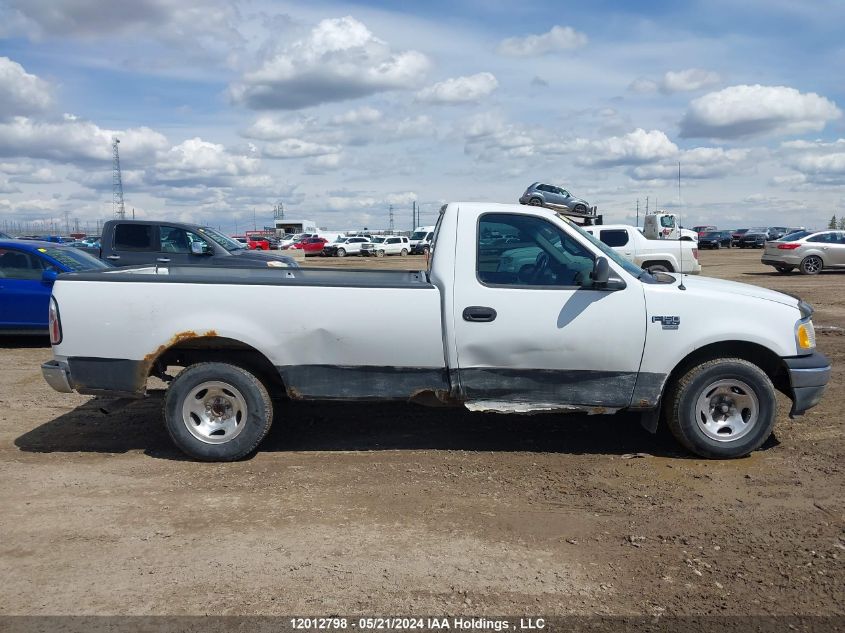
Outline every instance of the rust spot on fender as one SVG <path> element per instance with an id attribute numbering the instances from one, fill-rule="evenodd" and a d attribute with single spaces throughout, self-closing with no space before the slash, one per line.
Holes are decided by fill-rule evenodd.
<path id="1" fill-rule="evenodd" d="M 288 396 L 293 400 L 304 400 L 305 398 L 299 390 L 294 387 L 288 387 L 287 392 Z"/>
<path id="2" fill-rule="evenodd" d="M 154 351 L 148 354 L 144 358 L 142 362 L 150 364 L 167 349 L 183 341 L 199 337 L 195 331 L 185 331 L 176 334 L 165 344 L 161 345 Z"/>

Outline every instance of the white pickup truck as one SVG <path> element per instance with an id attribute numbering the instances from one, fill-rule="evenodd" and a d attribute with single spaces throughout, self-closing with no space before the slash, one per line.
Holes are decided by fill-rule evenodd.
<path id="1" fill-rule="evenodd" d="M 272 398 L 354 400 L 390 399 L 508 413 L 584 411 L 590 413 L 640 411 L 643 424 L 653 432 L 661 418 L 685 447 L 698 455 L 714 458 L 740 457 L 759 447 L 770 435 L 776 416 L 775 388 L 792 398 L 791 416 L 818 404 L 831 373 L 828 359 L 816 352 L 811 308 L 796 298 L 759 287 L 711 279 L 647 273 L 553 211 L 539 207 L 482 203 L 451 203 L 440 211 L 428 271 L 147 267 L 59 275 L 53 289 L 49 319 L 54 358 L 42 366 L 43 375 L 55 390 L 127 398 L 143 398 L 150 374 L 170 382 L 165 397 L 165 421 L 171 437 L 183 451 L 201 460 L 236 460 L 255 450 L 269 429 L 276 404 Z M 277 306 L 308 305 L 308 311 L 277 311 Z"/>
<path id="2" fill-rule="evenodd" d="M 652 272 L 682 272 L 686 274 L 699 274 L 701 270 L 698 254 L 697 242 L 682 240 L 649 240 L 634 226 L 618 224 L 585 227 L 585 230 L 596 237 L 635 264 Z"/>

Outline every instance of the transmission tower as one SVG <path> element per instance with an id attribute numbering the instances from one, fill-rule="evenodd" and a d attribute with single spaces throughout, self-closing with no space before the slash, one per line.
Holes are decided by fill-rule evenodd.
<path id="1" fill-rule="evenodd" d="M 389 205 L 389 229 L 392 233 L 394 229 L 394 216 L 393 205 Z"/>
<path id="2" fill-rule="evenodd" d="M 119 139 L 115 137 L 112 144 L 113 152 L 113 210 L 116 216 L 120 219 L 125 219 L 125 210 L 121 171 L 120 164 L 118 147 Z"/>

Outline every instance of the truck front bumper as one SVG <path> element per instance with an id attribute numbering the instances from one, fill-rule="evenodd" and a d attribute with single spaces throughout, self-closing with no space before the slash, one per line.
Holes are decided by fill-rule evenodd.
<path id="1" fill-rule="evenodd" d="M 802 414 L 819 403 L 829 381 L 831 370 L 830 362 L 823 354 L 816 352 L 810 355 L 783 359 L 787 369 L 792 393 L 793 404 L 790 413 L 791 418 Z"/>
<path id="2" fill-rule="evenodd" d="M 69 378 L 70 372 L 66 362 L 64 361 L 51 360 L 41 364 L 42 374 L 47 383 L 55 390 L 62 393 L 69 393 L 73 392 Z"/>

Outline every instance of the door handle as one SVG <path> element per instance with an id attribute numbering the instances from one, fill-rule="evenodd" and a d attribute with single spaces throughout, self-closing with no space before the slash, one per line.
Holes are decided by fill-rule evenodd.
<path id="1" fill-rule="evenodd" d="M 113 260 L 119 260 L 120 258 L 120 256 L 118 255 L 114 255 L 114 254 L 106 257 L 106 259 Z"/>
<path id="2" fill-rule="evenodd" d="M 464 320 L 470 322 L 491 322 L 495 320 L 497 316 L 496 310 L 490 307 L 478 306 L 469 306 L 464 309 L 462 315 Z"/>
<path id="3" fill-rule="evenodd" d="M 171 261 L 170 258 L 160 257 L 162 258 L 157 258 L 156 261 L 160 263 L 167 263 Z"/>

